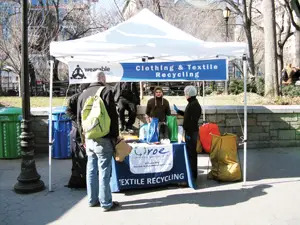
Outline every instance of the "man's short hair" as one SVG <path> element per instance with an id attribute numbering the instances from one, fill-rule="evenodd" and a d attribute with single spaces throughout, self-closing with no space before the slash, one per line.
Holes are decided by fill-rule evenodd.
<path id="1" fill-rule="evenodd" d="M 97 72 L 96 77 L 97 75 L 98 82 L 101 78 L 102 77 L 104 76 L 105 78 L 105 76 L 104 72 L 100 71 L 102 72 Z"/>
<path id="2" fill-rule="evenodd" d="M 104 72 L 100 71 L 101 72 L 97 72 L 96 76 L 97 82 L 100 82 L 105 84 L 106 82 L 106 76 Z"/>

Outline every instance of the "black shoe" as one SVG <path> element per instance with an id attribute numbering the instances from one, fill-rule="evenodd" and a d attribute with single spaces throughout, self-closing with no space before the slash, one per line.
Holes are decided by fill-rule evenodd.
<path id="1" fill-rule="evenodd" d="M 178 187 L 183 188 L 187 187 L 188 186 L 187 182 L 180 182 L 179 184 L 178 182 Z"/>
<path id="2" fill-rule="evenodd" d="M 121 133 L 123 131 L 125 131 L 125 127 L 123 125 L 120 129 Z"/>
<path id="3" fill-rule="evenodd" d="M 116 201 L 113 201 L 112 204 L 113 205 L 109 208 L 102 208 L 102 211 L 105 212 L 111 211 L 119 207 L 120 207 L 120 203 Z"/>

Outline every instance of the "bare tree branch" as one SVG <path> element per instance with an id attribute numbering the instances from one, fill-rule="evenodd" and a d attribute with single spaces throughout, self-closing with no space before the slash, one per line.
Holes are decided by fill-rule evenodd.
<path id="1" fill-rule="evenodd" d="M 286 8 L 288 12 L 292 23 L 296 30 L 300 31 L 300 25 L 297 24 L 294 17 L 292 8 L 291 7 L 290 2 L 288 0 L 284 0 L 286 7 Z"/>

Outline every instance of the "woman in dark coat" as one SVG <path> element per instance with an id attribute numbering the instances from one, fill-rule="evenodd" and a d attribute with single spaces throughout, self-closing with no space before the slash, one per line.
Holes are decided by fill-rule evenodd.
<path id="1" fill-rule="evenodd" d="M 199 126 L 198 123 L 201 113 L 201 107 L 196 97 L 197 93 L 196 87 L 192 86 L 186 86 L 184 90 L 184 93 L 186 98 L 188 102 L 188 104 L 186 107 L 185 111 L 179 110 L 174 104 L 174 109 L 177 113 L 178 114 L 184 116 L 183 127 L 185 131 L 185 137 L 186 145 L 190 163 L 191 165 L 192 174 L 194 179 L 197 179 L 198 172 L 197 165 L 197 154 L 196 150 L 198 137 Z"/>

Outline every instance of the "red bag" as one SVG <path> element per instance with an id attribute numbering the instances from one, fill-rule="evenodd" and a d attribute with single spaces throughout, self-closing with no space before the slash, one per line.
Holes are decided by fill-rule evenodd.
<path id="1" fill-rule="evenodd" d="M 199 131 L 200 141 L 203 148 L 206 153 L 210 153 L 211 144 L 212 140 L 212 136 L 209 134 L 212 134 L 220 136 L 220 133 L 218 125 L 213 123 L 206 123 L 199 127 Z"/>

